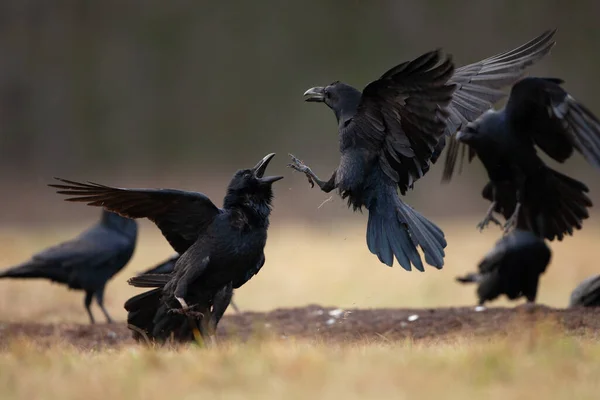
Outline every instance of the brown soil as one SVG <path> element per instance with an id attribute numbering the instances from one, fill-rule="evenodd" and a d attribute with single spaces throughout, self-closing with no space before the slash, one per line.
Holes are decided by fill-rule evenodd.
<path id="1" fill-rule="evenodd" d="M 460 336 L 471 337 L 475 336 L 522 335 L 523 331 L 539 325 L 535 322 L 549 321 L 565 333 L 572 335 L 600 336 L 600 309 L 552 309 L 545 306 L 505 308 L 490 308 L 477 312 L 473 307 L 430 309 L 376 309 L 362 310 L 358 309 L 340 310 L 312 305 L 307 307 L 290 309 L 278 309 L 268 313 L 246 312 L 225 316 L 219 325 L 218 334 L 220 341 L 235 340 L 246 340 L 250 337 L 272 337 L 284 340 L 292 338 L 305 339 L 322 342 L 361 341 L 376 341 L 385 342 L 409 339 L 417 341 L 425 339 L 441 340 Z M 125 323 L 89 325 L 68 324 L 0 323 L 0 348 L 5 348 L 8 343 L 23 338 L 43 347 L 67 343 L 81 349 L 115 348 L 135 344 Z"/>

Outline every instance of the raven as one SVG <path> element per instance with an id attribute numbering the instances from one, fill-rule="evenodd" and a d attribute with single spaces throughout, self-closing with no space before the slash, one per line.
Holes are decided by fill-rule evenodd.
<path id="1" fill-rule="evenodd" d="M 42 278 L 67 285 L 71 289 L 83 290 L 86 294 L 84 303 L 92 325 L 95 321 L 90 306 L 94 297 L 109 323 L 113 322 L 104 306 L 104 291 L 106 283 L 128 263 L 135 249 L 137 234 L 137 222 L 108 211 L 103 211 L 99 222 L 72 240 L 54 246 L 34 255 L 31 259 L 19 265 L 0 272 L 0 278 Z"/>
<path id="2" fill-rule="evenodd" d="M 337 188 L 340 194 L 355 211 L 366 207 L 369 211 L 367 230 L 367 246 L 385 265 L 392 266 L 395 257 L 402 268 L 411 271 L 411 265 L 421 271 L 425 270 L 416 246 L 423 250 L 426 262 L 439 269 L 443 268 L 446 243 L 443 231 L 402 201 L 397 191 L 404 195 L 430 168 L 430 164 L 436 162 L 446 144 L 446 139 L 450 140 L 448 157 L 455 160 L 457 150 L 453 136 L 463 124 L 476 118 L 505 95 L 500 89 L 513 83 L 520 77 L 525 69 L 550 51 L 554 31 L 548 31 L 521 47 L 469 65 L 456 69 L 449 57 L 442 58 L 440 51 L 432 51 L 390 69 L 378 79 L 368 84 L 362 92 L 344 83 L 335 82 L 326 87 L 314 87 L 305 92 L 306 101 L 324 103 L 333 110 L 338 122 L 341 159 L 338 167 L 327 182 L 320 180 L 309 167 L 291 154 L 292 161 L 288 166 L 307 175 L 311 186 L 317 184 L 323 192 L 329 192 Z"/>
<path id="3" fill-rule="evenodd" d="M 534 303 L 536 298 L 540 274 L 544 273 L 551 258 L 551 251 L 544 241 L 531 232 L 515 229 L 509 234 L 501 238 L 494 247 L 480 262 L 478 266 L 479 272 L 456 278 L 459 283 L 478 283 L 477 293 L 480 306 L 487 301 L 492 301 L 502 294 L 506 295 L 509 299 L 514 300 L 524 296 L 529 303 Z"/>
<path id="4" fill-rule="evenodd" d="M 588 209 L 593 204 L 586 194 L 588 190 L 586 185 L 548 167 L 537 154 L 536 146 L 556 161 L 563 163 L 576 149 L 595 167 L 600 168 L 600 122 L 587 108 L 577 101 L 559 85 L 564 82 L 560 79 L 527 77 L 513 85 L 507 105 L 499 111 L 490 110 L 458 133 L 457 140 L 470 146 L 482 162 L 487 171 L 490 181 L 483 190 L 483 197 L 492 202 L 487 214 L 478 226 L 482 230 L 490 221 L 500 225 L 493 215 L 494 211 L 501 214 L 506 218 L 505 233 L 514 226 L 531 231 L 543 238 L 562 240 L 565 235 L 572 235 L 574 229 L 581 229 L 583 220 L 588 218 Z"/>
<path id="5" fill-rule="evenodd" d="M 576 307 L 600 307 L 600 275 L 595 275 L 584 280 L 571 292 L 569 307 L 571 308 Z"/>
<path id="6" fill-rule="evenodd" d="M 154 274 L 169 274 L 173 272 L 176 263 L 180 256 L 178 253 L 163 262 L 156 265 L 147 270 L 142 272 L 137 275 Z M 240 313 L 240 310 L 232 299 L 230 304 L 233 308 L 236 313 Z"/>
<path id="7" fill-rule="evenodd" d="M 200 333 L 203 339 L 213 341 L 217 323 L 230 302 L 233 289 L 240 287 L 259 272 L 265 261 L 263 249 L 266 243 L 273 195 L 272 184 L 284 177 L 263 175 L 274 153 L 264 157 L 255 167 L 237 171 L 228 186 L 222 209 L 216 207 L 208 197 L 200 193 L 166 189 L 128 189 L 111 187 L 94 183 L 82 183 L 58 179 L 64 183 L 49 185 L 58 189 L 58 193 L 70 196 L 67 201 L 84 202 L 92 206 L 99 206 L 131 218 L 147 218 L 154 222 L 177 253 L 181 254 L 172 273 L 135 276 L 128 283 L 138 287 L 155 288 L 131 298 L 124 304 L 128 314 L 128 322 L 137 340 L 145 336 L 162 343 L 170 337 L 178 341 L 191 341 L 196 319 L 200 319 Z"/>

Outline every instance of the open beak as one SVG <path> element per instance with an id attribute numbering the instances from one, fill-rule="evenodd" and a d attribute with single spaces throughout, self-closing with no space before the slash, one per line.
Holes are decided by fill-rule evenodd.
<path id="1" fill-rule="evenodd" d="M 325 99 L 324 92 L 325 87 L 313 87 L 305 92 L 303 96 L 305 97 L 305 101 L 310 102 L 324 102 L 324 97 Z"/>
<path id="2" fill-rule="evenodd" d="M 271 160 L 275 155 L 275 153 L 270 153 L 263 158 L 253 169 L 255 176 L 263 183 L 271 184 L 279 180 L 283 179 L 283 176 L 271 176 L 263 177 L 266 169 L 268 165 Z"/>

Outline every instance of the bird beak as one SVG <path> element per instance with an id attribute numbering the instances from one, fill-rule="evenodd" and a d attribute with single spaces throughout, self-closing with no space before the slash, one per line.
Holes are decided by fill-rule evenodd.
<path id="1" fill-rule="evenodd" d="M 324 87 L 313 87 L 305 92 L 303 96 L 305 97 L 305 101 L 310 102 L 324 102 L 325 97 L 324 94 Z"/>
<path id="2" fill-rule="evenodd" d="M 463 131 L 461 130 L 460 132 L 459 130 L 456 136 L 456 140 L 460 142 L 462 142 L 465 137 L 465 135 Z"/>
<path id="3" fill-rule="evenodd" d="M 263 176 L 268 165 L 271 160 L 275 155 L 275 153 L 270 153 L 263 158 L 253 169 L 255 175 L 262 183 L 271 184 L 279 180 L 283 179 L 283 176 L 271 176 L 263 177 Z"/>

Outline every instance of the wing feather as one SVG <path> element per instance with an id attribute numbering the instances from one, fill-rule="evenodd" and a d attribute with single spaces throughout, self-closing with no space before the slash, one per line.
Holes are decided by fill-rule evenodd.
<path id="1" fill-rule="evenodd" d="M 98 206 L 128 218 L 147 218 L 156 224 L 176 252 L 182 254 L 205 232 L 212 221 L 221 211 L 208 197 L 201 193 L 167 189 L 132 189 L 111 187 L 91 182 L 84 183 L 57 178 L 54 178 L 63 183 L 48 186 L 58 189 L 57 193 L 69 196 L 66 201 L 83 202 L 91 206 Z"/>

